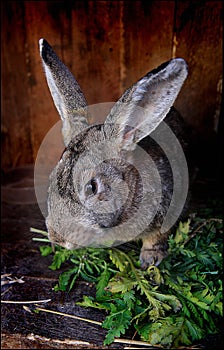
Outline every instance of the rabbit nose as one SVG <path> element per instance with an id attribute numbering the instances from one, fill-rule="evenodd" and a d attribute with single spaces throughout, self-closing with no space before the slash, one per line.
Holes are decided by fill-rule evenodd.
<path id="1" fill-rule="evenodd" d="M 98 194 L 98 200 L 100 201 L 107 200 L 106 197 L 106 196 L 105 192 L 102 192 Z"/>
<path id="2" fill-rule="evenodd" d="M 99 193 L 98 191 L 97 197 L 99 201 L 109 201 L 110 199 L 110 195 L 111 189 L 109 185 L 108 184 L 104 184 L 102 189 Z"/>

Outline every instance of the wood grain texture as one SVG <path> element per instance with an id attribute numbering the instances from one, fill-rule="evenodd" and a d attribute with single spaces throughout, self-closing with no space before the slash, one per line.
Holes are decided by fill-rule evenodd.
<path id="1" fill-rule="evenodd" d="M 14 2 L 13 4 L 6 2 L 4 3 L 4 14 L 1 21 L 2 27 L 2 37 L 1 42 L 2 46 L 1 50 L 2 82 L 2 140 L 3 144 L 2 161 L 3 166 L 14 166 L 28 162 L 33 162 L 33 157 L 31 149 L 30 116 L 29 103 L 27 103 L 29 97 L 28 93 L 29 85 L 26 57 L 26 33 L 24 17 L 25 13 L 24 4 Z"/>
<path id="2" fill-rule="evenodd" d="M 223 6 L 221 1 L 80 1 L 1 1 L 2 52 L 2 169 L 34 162 L 40 145 L 46 133 L 59 119 L 48 90 L 39 55 L 38 40 L 42 37 L 47 39 L 61 58 L 74 74 L 83 90 L 89 104 L 114 101 L 121 95 L 123 91 L 147 72 L 172 57 L 174 33 L 177 40 L 176 55 L 185 58 L 189 65 L 189 77 L 175 104 L 184 116 L 202 135 L 210 143 L 210 131 L 217 127 L 220 109 L 222 73 L 222 29 L 221 14 Z"/>
<path id="3" fill-rule="evenodd" d="M 182 57 L 187 60 L 189 67 L 189 76 L 184 86 L 184 91 L 180 99 L 177 104 L 177 108 L 182 112 L 189 122 L 197 128 L 202 129 L 206 132 L 214 130 L 214 125 L 217 125 L 218 114 L 214 114 L 221 104 L 219 100 L 219 86 L 222 76 L 222 2 L 218 1 L 199 2 L 195 1 L 187 1 L 185 2 L 177 2 L 176 17 L 177 49 L 176 53 L 178 57 Z"/>
<path id="4" fill-rule="evenodd" d="M 136 2 L 129 1 L 124 2 L 123 17 L 123 59 L 121 63 L 123 64 L 125 73 L 123 75 L 123 88 L 127 88 L 146 73 L 160 65 L 162 63 L 171 59 L 172 40 L 174 15 L 174 1 L 154 1 Z"/>

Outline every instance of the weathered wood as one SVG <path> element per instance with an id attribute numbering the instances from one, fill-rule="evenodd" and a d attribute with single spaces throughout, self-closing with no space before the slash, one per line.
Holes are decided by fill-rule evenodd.
<path id="1" fill-rule="evenodd" d="M 45 37 L 74 74 L 85 94 L 89 104 L 116 100 L 125 89 L 147 72 L 172 56 L 173 38 L 175 33 L 177 41 L 176 55 L 184 57 L 189 65 L 189 77 L 177 100 L 176 105 L 188 121 L 199 130 L 207 143 L 211 141 L 210 131 L 217 125 L 220 110 L 222 63 L 222 32 L 221 13 L 223 6 L 221 1 L 90 1 L 3 1 L 1 14 L 2 34 L 1 38 L 2 52 L 2 167 L 5 168 L 34 162 L 43 137 L 59 118 L 50 96 L 41 65 L 38 44 L 39 37 Z"/>
<path id="2" fill-rule="evenodd" d="M 177 45 L 176 56 L 185 58 L 189 66 L 189 75 L 187 79 L 182 93 L 176 104 L 177 108 L 180 110 L 187 120 L 205 135 L 212 132 L 217 127 L 218 119 L 220 115 L 221 99 L 221 93 L 220 86 L 222 78 L 222 16 L 223 2 L 219 1 L 209 1 L 205 2 L 191 1 L 182 2 L 178 0 L 176 11 L 176 33 Z"/>
<path id="3" fill-rule="evenodd" d="M 75 305 L 76 302 L 81 300 L 83 294 L 91 295 L 91 287 L 88 283 L 80 282 L 77 283 L 73 293 L 56 293 L 52 290 L 56 282 L 52 277 L 52 279 L 24 276 L 23 279 L 24 283 L 20 284 L 16 283 L 11 286 L 10 290 L 6 291 L 3 300 L 24 301 L 51 299 L 51 301 L 45 304 L 38 303 L 34 304 L 24 304 L 27 308 L 23 309 L 23 304 L 12 304 L 2 303 L 1 307 L 2 323 L 2 332 L 9 334 L 14 334 L 21 335 L 22 340 L 26 337 L 30 341 L 33 333 L 33 340 L 37 340 L 41 344 L 43 340 L 49 345 L 53 345 L 59 343 L 64 344 L 64 348 L 79 341 L 80 345 L 85 342 L 85 348 L 90 348 L 94 346 L 101 348 L 106 332 L 101 326 L 74 319 L 64 316 L 42 312 L 36 313 L 34 312 L 37 307 L 76 316 L 83 318 L 91 319 L 95 321 L 102 321 L 104 317 L 103 313 L 97 312 L 96 313 L 92 310 L 80 307 Z M 115 343 L 112 347 L 118 347 Z"/>
<path id="4" fill-rule="evenodd" d="M 64 340 L 57 340 L 48 338 L 41 336 L 35 335 L 32 333 L 26 336 L 19 334 L 12 334 L 14 335 L 2 333 L 1 336 L 1 349 L 84 349 L 88 348 L 91 349 L 97 349 L 97 347 L 87 342 L 72 340 L 74 341 Z"/>
<path id="5" fill-rule="evenodd" d="M 123 88 L 127 88 L 145 74 L 171 58 L 173 28 L 174 12 L 174 1 L 152 1 L 136 2 L 129 1 L 124 2 L 123 11 L 123 28 L 122 26 L 123 34 L 123 55 L 121 63 L 123 66 L 123 74 L 122 78 Z"/>
<path id="6" fill-rule="evenodd" d="M 121 12 L 123 6 L 122 2 L 112 1 L 91 1 L 80 4 L 72 11 L 72 38 L 73 48 L 72 69 L 80 83 L 89 104 L 114 101 L 118 98 L 121 92 L 120 59 L 120 52 L 122 44 L 120 35 L 120 28 L 122 24 Z"/>
<path id="7" fill-rule="evenodd" d="M 75 304 L 77 301 L 81 301 L 84 295 L 93 295 L 95 291 L 93 284 L 81 281 L 77 281 L 76 286 L 71 293 L 54 292 L 53 289 L 57 282 L 59 272 L 50 270 L 48 267 L 51 262 L 51 257 L 42 258 L 38 249 L 40 244 L 32 241 L 33 234 L 30 233 L 30 226 L 44 228 L 44 220 L 37 205 L 18 205 L 2 203 L 2 262 L 1 267 L 2 269 L 1 274 L 10 274 L 12 279 L 16 280 L 17 278 L 25 283 L 20 283 L 4 284 L 2 287 L 2 300 L 9 301 L 20 301 L 22 304 L 1 303 L 1 326 L 3 344 L 3 348 L 50 348 L 123 348 L 123 345 L 117 344 L 113 344 L 109 347 L 103 347 L 103 342 L 106 332 L 100 325 L 85 322 L 58 315 L 41 312 L 36 314 L 34 311 L 37 306 L 52 310 L 102 322 L 105 317 L 105 313 L 100 311 L 81 307 Z M 32 304 L 23 304 L 22 302 L 52 299 L 45 304 L 40 303 Z M 31 312 L 23 308 L 24 305 L 29 308 Z M 3 281 L 11 281 L 6 276 Z M 9 336 L 13 333 L 13 339 Z"/>
<path id="8" fill-rule="evenodd" d="M 61 42 L 61 36 L 55 34 L 55 24 L 50 14 L 47 1 L 33 2 L 25 1 L 25 15 L 26 37 L 26 46 L 24 54 L 26 54 L 27 60 L 27 65 L 29 80 L 29 88 L 28 93 L 29 97 L 27 103 L 29 106 L 30 113 L 29 117 L 30 121 L 30 130 L 33 160 L 35 160 L 42 140 L 47 132 L 55 123 L 59 118 L 48 88 L 42 67 L 42 64 L 39 53 L 39 46 L 38 42 L 41 37 L 45 35 L 49 37 L 49 41 L 53 41 L 59 52 L 60 56 L 62 47 Z"/>
<path id="9" fill-rule="evenodd" d="M 176 56 L 185 58 L 189 66 L 189 76 L 185 83 L 180 95 L 175 104 L 176 108 L 180 111 L 183 116 L 193 127 L 196 131 L 197 135 L 195 144 L 193 148 L 192 156 L 196 159 L 199 169 L 210 176 L 215 176 L 221 171 L 219 161 L 221 154 L 221 144 L 218 145 L 217 140 L 218 121 L 221 117 L 222 81 L 223 78 L 222 73 L 222 20 L 223 2 L 217 1 L 186 1 L 184 2 L 178 1 L 176 11 L 176 21 L 175 26 L 177 43 Z"/>
<path id="10" fill-rule="evenodd" d="M 2 124 L 3 134 L 2 140 L 4 148 L 2 154 L 2 165 L 5 167 L 15 166 L 19 164 L 31 163 L 33 160 L 30 129 L 30 113 L 28 99 L 29 101 L 29 85 L 26 62 L 26 32 L 24 20 L 24 4 L 20 2 L 2 2 L 3 10 L 1 21 L 2 28 L 1 47 L 2 59 L 1 63 L 2 71 Z"/>

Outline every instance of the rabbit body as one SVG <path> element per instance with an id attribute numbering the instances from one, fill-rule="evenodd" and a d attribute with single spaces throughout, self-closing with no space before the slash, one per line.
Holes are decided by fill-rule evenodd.
<path id="1" fill-rule="evenodd" d="M 46 221 L 50 240 L 69 249 L 73 249 L 85 246 L 103 247 L 120 244 L 131 240 L 142 239 L 143 243 L 140 256 L 141 265 L 144 269 L 151 264 L 159 264 L 166 254 L 168 230 L 164 232 L 161 228 L 171 204 L 174 188 L 173 170 L 165 150 L 157 141 L 159 137 L 158 128 L 164 120 L 184 147 L 183 122 L 179 114 L 172 106 L 187 75 L 187 67 L 184 59 L 176 59 L 165 63 L 142 78 L 124 93 L 111 110 L 104 123 L 99 125 L 88 125 L 88 109 L 84 96 L 77 82 L 46 41 L 41 38 L 40 43 L 40 51 L 48 83 L 54 102 L 63 122 L 62 132 L 64 137 L 65 149 L 60 160 L 50 176 L 50 183 L 48 193 L 48 215 Z M 172 149 L 172 153 L 179 152 L 179 147 Z"/>

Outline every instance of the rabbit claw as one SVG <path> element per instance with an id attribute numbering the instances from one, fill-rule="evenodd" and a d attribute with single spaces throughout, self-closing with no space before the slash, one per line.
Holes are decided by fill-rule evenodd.
<path id="1" fill-rule="evenodd" d="M 164 258 L 168 255 L 167 248 L 168 248 L 167 239 L 168 233 L 164 234 L 161 234 L 159 230 L 155 230 L 155 231 L 150 232 L 148 236 L 143 238 L 143 243 L 140 254 L 140 259 L 141 269 L 145 269 L 152 265 L 158 266 Z"/>
<path id="2" fill-rule="evenodd" d="M 144 270 L 148 268 L 149 266 L 153 265 L 158 266 L 161 262 L 167 255 L 167 252 L 164 250 L 160 250 L 152 248 L 150 249 L 144 249 L 144 247 L 141 251 L 140 256 L 140 260 L 141 268 Z"/>

